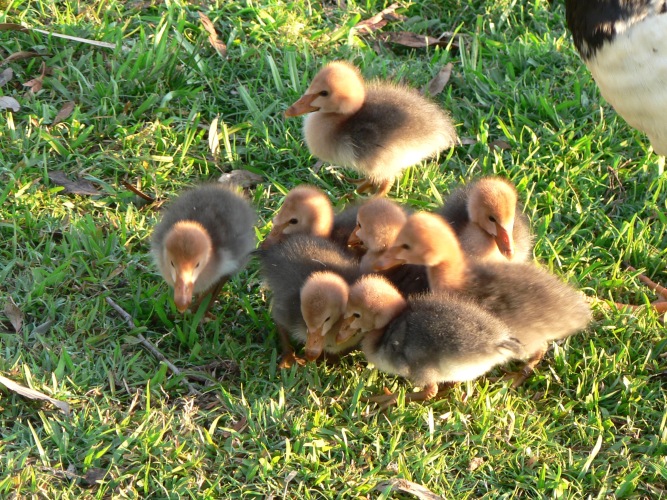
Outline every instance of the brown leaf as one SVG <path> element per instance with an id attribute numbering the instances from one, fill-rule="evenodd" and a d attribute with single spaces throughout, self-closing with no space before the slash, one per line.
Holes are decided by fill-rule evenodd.
<path id="1" fill-rule="evenodd" d="M 42 77 L 37 77 L 37 78 L 30 80 L 27 82 L 23 83 L 24 86 L 28 87 L 31 93 L 35 93 L 42 89 L 43 81 Z"/>
<path id="2" fill-rule="evenodd" d="M 403 16 L 392 16 L 395 10 L 401 6 L 397 3 L 393 3 L 379 13 L 368 19 L 359 22 L 354 27 L 358 29 L 360 34 L 367 34 L 380 29 L 386 25 L 389 20 L 399 19 Z"/>
<path id="3" fill-rule="evenodd" d="M 107 475 L 107 471 L 103 469 L 97 468 L 90 468 L 85 474 L 82 478 L 83 484 L 89 486 L 93 486 L 97 485 L 98 481 L 102 481 Z"/>
<path id="4" fill-rule="evenodd" d="M 19 60 L 32 58 L 39 57 L 45 57 L 48 55 L 43 55 L 36 52 L 28 51 L 21 51 L 12 54 L 6 58 L 0 63 L 0 67 L 11 62 L 17 61 Z"/>
<path id="5" fill-rule="evenodd" d="M 385 491 L 388 487 L 393 491 L 398 491 L 416 496 L 419 500 L 444 500 L 444 497 L 437 495 L 425 487 L 416 483 L 403 479 L 391 479 L 389 480 L 380 482 L 375 486 L 374 490 L 380 490 Z"/>
<path id="6" fill-rule="evenodd" d="M 428 92 L 432 97 L 442 92 L 449 80 L 452 72 L 453 64 L 450 62 L 442 68 L 440 70 L 436 76 L 430 81 L 427 87 Z"/>
<path id="7" fill-rule="evenodd" d="M 49 179 L 52 183 L 66 188 L 62 191 L 63 195 L 68 193 L 82 195 L 96 195 L 100 194 L 92 182 L 85 180 L 70 181 L 63 172 L 57 171 L 48 171 Z"/>
<path id="8" fill-rule="evenodd" d="M 209 34 L 208 40 L 212 47 L 224 58 L 226 58 L 227 50 L 226 44 L 219 40 L 217 33 L 213 24 L 211 20 L 203 13 L 201 12 L 199 13 L 201 22 L 204 28 Z"/>
<path id="9" fill-rule="evenodd" d="M 379 34 L 382 40 L 413 48 L 422 48 L 435 45 L 443 47 L 448 45 L 449 41 L 453 35 L 452 33 L 444 33 L 439 37 L 434 37 L 407 32 L 391 32 Z"/>
<path id="10" fill-rule="evenodd" d="M 5 304 L 3 311 L 10 321 L 16 333 L 19 333 L 21 329 L 23 321 L 23 314 L 19 307 L 16 304 L 11 296 L 9 296 L 8 300 Z"/>
<path id="11" fill-rule="evenodd" d="M 246 417 L 242 417 L 238 422 L 236 422 L 229 426 L 227 428 L 237 432 L 238 433 L 239 433 L 244 429 L 247 427 L 247 421 Z M 227 431 L 223 431 L 222 434 L 223 438 L 227 438 L 231 436 L 232 434 L 233 433 Z"/>
<path id="12" fill-rule="evenodd" d="M 32 399 L 43 400 L 51 402 L 53 404 L 67 415 L 70 413 L 70 407 L 68 403 L 50 397 L 45 394 L 17 383 L 0 375 L 0 383 L 6 387 L 7 389 L 27 398 Z"/>
<path id="13" fill-rule="evenodd" d="M 34 94 L 35 93 L 42 89 L 43 81 L 46 71 L 46 66 L 44 62 L 42 62 L 41 72 L 40 76 L 31 80 L 27 82 L 23 83 L 23 85 L 30 88 L 30 92 Z"/>
<path id="14" fill-rule="evenodd" d="M 7 68 L 1 73 L 0 74 L 0 87 L 4 85 L 8 82 L 13 78 L 13 71 L 11 68 Z"/>
<path id="15" fill-rule="evenodd" d="M 27 28 L 26 28 L 19 24 L 13 23 L 0 23 L 0 31 L 13 31 L 28 32 L 31 31 Z"/>
<path id="16" fill-rule="evenodd" d="M 0 111 L 6 109 L 10 109 L 15 112 L 19 111 L 21 107 L 17 100 L 12 97 L 8 96 L 2 96 L 0 99 Z"/>
<path id="17" fill-rule="evenodd" d="M 238 169 L 221 175 L 217 182 L 228 185 L 232 184 L 237 185 L 243 188 L 249 188 L 254 186 L 263 181 L 263 177 L 247 170 Z"/>
<path id="18" fill-rule="evenodd" d="M 493 148 L 497 148 L 501 150 L 510 150 L 512 149 L 510 144 L 506 141 L 501 139 L 497 139 L 488 144 Z"/>
<path id="19" fill-rule="evenodd" d="M 60 123 L 69 117 L 72 113 L 75 108 L 76 104 L 74 101 L 69 101 L 65 103 L 57 114 L 52 124 L 53 125 Z"/>

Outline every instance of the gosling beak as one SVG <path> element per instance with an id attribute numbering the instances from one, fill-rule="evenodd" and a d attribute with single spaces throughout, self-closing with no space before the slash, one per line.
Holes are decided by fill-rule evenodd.
<path id="1" fill-rule="evenodd" d="M 187 310 L 191 303 L 194 286 L 194 282 L 190 279 L 185 279 L 181 276 L 178 276 L 174 285 L 174 302 L 179 312 L 183 313 Z"/>
<path id="2" fill-rule="evenodd" d="M 358 237 L 357 232 L 359 228 L 359 226 L 357 226 L 350 235 L 347 242 L 347 246 L 353 248 L 361 247 L 363 245 L 363 241 Z"/>
<path id="3" fill-rule="evenodd" d="M 351 326 L 355 319 L 355 316 L 350 316 L 343 319 L 340 325 L 339 330 L 336 336 L 335 340 L 337 344 L 343 343 L 349 339 L 353 335 L 354 331 Z"/>
<path id="4" fill-rule="evenodd" d="M 274 225 L 269 233 L 261 244 L 260 247 L 264 249 L 269 247 L 281 241 L 283 234 L 284 229 L 289 225 L 289 222 L 277 225 Z"/>
<path id="5" fill-rule="evenodd" d="M 305 358 L 309 361 L 315 361 L 321 354 L 323 350 L 324 338 L 322 334 L 321 335 L 322 328 L 319 328 L 315 330 L 309 330 L 307 336 L 306 343 L 304 351 Z"/>
<path id="6" fill-rule="evenodd" d="M 405 264 L 407 260 L 396 257 L 396 255 L 400 249 L 400 247 L 392 247 L 386 251 L 376 260 L 373 266 L 373 271 L 381 271 L 390 269 L 399 265 Z"/>
<path id="7" fill-rule="evenodd" d="M 496 224 L 496 233 L 495 240 L 498 247 L 500 251 L 503 255 L 509 259 L 511 259 L 514 253 L 513 240 L 511 234 L 511 230 L 507 231 L 505 228 L 498 224 Z"/>
<path id="8" fill-rule="evenodd" d="M 305 94 L 297 101 L 285 111 L 284 115 L 287 117 L 294 117 L 298 116 L 319 110 L 319 108 L 311 105 L 312 102 L 319 97 L 319 94 Z"/>

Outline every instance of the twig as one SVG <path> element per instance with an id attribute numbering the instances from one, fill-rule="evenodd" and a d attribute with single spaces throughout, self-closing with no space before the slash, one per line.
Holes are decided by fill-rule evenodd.
<path id="1" fill-rule="evenodd" d="M 196 389 L 192 384 L 191 385 L 178 367 L 177 367 L 164 356 L 159 349 L 142 335 L 139 333 L 136 335 L 142 345 L 156 358 L 160 361 L 165 363 L 174 374 L 178 376 L 182 376 L 181 381 L 188 387 L 190 394 L 201 395 L 201 392 Z M 109 297 L 106 297 L 106 301 L 112 308 L 116 310 L 121 317 L 127 322 L 131 329 L 135 329 L 136 326 L 131 316 L 121 307 Z"/>
<path id="2" fill-rule="evenodd" d="M 640 273 L 637 277 L 642 282 L 650 289 L 660 296 L 662 296 L 663 300 L 667 300 L 667 289 L 659 284 L 653 281 L 644 274 Z M 631 266 L 627 266 L 627 268 L 630 272 L 634 272 L 637 270 Z"/>
<path id="3" fill-rule="evenodd" d="M 144 200 L 150 203 L 154 203 L 156 200 L 150 196 L 144 193 L 127 181 L 123 180 L 122 182 L 121 180 L 122 185 L 127 189 Z"/>

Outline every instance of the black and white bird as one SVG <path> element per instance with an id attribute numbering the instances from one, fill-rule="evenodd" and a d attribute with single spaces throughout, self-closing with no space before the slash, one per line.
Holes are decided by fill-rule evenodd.
<path id="1" fill-rule="evenodd" d="M 667 152 L 667 0 L 565 0 L 566 19 L 576 47 L 596 82 L 602 95 L 631 126 L 647 134 L 656 154 L 661 155 L 658 161 L 659 172 L 663 174 Z M 659 312 L 663 304 L 654 306 Z"/>
<path id="2" fill-rule="evenodd" d="M 655 152 L 660 155 L 667 155 L 667 0 L 565 0 L 566 19 L 576 47 L 596 82 L 603 96 L 630 125 L 647 134 Z M 661 161 L 664 168 L 664 157 Z"/>

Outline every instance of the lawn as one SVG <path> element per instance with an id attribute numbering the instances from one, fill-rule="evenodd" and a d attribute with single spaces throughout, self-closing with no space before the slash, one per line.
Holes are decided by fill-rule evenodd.
<path id="1" fill-rule="evenodd" d="M 353 26 L 389 6 L 389 2 L 275 0 L 151 1 L 1 0 L 0 22 L 106 43 L 102 46 L 32 31 L 0 30 L 0 64 L 1 97 L 13 97 L 21 109 L 0 111 L 0 308 L 0 374 L 71 405 L 69 416 L 48 402 L 31 400 L 0 387 L 0 498 L 181 498 L 410 498 L 385 483 L 401 477 L 448 498 L 509 497 L 657 497 L 667 494 L 667 413 L 663 388 L 666 348 L 664 327 L 654 311 L 618 311 L 612 302 L 647 304 L 656 298 L 626 267 L 627 263 L 662 283 L 666 282 L 667 179 L 646 137 L 628 126 L 603 100 L 576 52 L 564 24 L 564 6 L 544 0 L 428 1 L 402 4 L 379 30 L 364 34 Z M 190 186 L 242 168 L 259 175 L 259 181 L 245 190 L 259 214 L 257 237 L 264 238 L 286 191 L 301 182 L 320 186 L 342 209 L 344 196 L 353 192 L 342 171 L 325 164 L 318 170 L 302 140 L 300 119 L 285 119 L 282 112 L 299 97 L 323 63 L 335 59 L 353 60 L 367 77 L 386 78 L 423 89 L 447 63 L 452 63 L 451 79 L 433 99 L 450 111 L 463 144 L 405 173 L 389 195 L 415 208 L 432 209 L 461 181 L 493 173 L 514 181 L 536 234 L 535 260 L 598 300 L 590 328 L 551 349 L 533 377 L 517 390 L 491 376 L 454 388 L 448 398 L 423 404 L 403 403 L 383 414 L 359 398 L 387 387 L 405 394 L 410 384 L 371 369 L 357 352 L 335 367 L 315 363 L 280 371 L 277 335 L 255 261 L 228 283 L 212 310 L 214 318 L 199 324 L 199 316 L 179 313 L 149 254 L 151 229 L 159 218 L 159 205 Z M 412 48 L 391 41 L 391 31 L 441 37 L 441 44 Z M 141 336 L 153 343 L 183 374 L 177 375 L 141 345 Z M 219 36 L 216 50 L 199 17 L 209 17 Z M 113 307 L 114 303 L 129 314 L 132 324 Z"/>

